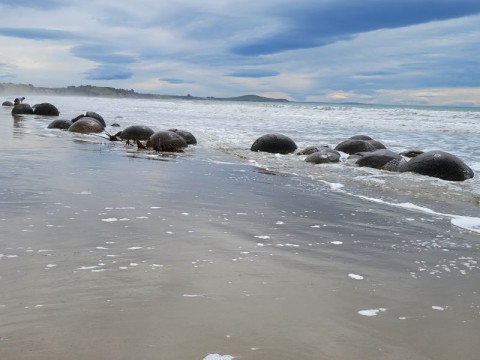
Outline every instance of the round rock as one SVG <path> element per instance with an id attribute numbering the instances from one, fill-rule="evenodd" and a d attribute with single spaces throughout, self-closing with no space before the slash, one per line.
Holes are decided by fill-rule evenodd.
<path id="1" fill-rule="evenodd" d="M 53 105 L 49 103 L 40 103 L 42 104 L 37 104 L 32 107 L 34 112 L 34 114 L 38 115 L 51 116 L 57 116 L 60 114 L 58 109 Z"/>
<path id="2" fill-rule="evenodd" d="M 392 169 L 392 166 L 385 166 L 392 161 L 397 164 L 401 162 L 404 159 L 398 154 L 389 150 L 384 149 L 380 149 L 372 152 L 360 153 L 361 157 L 356 162 L 356 164 L 362 167 L 367 167 L 379 169 Z"/>
<path id="3" fill-rule="evenodd" d="M 340 161 L 341 156 L 339 152 L 330 148 L 322 147 L 318 151 L 314 152 L 308 156 L 305 160 L 307 162 L 317 164 L 332 163 L 336 163 Z"/>
<path id="4" fill-rule="evenodd" d="M 59 129 L 68 130 L 69 128 L 72 124 L 71 120 L 66 120 L 59 119 L 52 121 L 48 126 L 49 129 Z"/>
<path id="5" fill-rule="evenodd" d="M 445 180 L 454 181 L 463 181 L 472 178 L 474 174 L 473 170 L 469 167 L 460 159 L 455 155 L 439 150 L 426 152 L 415 157 L 406 163 L 406 165 L 402 167 L 401 172 L 412 172 Z"/>
<path id="6" fill-rule="evenodd" d="M 376 147 L 368 142 L 371 140 L 356 140 L 348 139 L 338 144 L 335 148 L 335 150 L 343 152 L 349 154 L 353 154 L 361 152 L 368 152 L 376 150 Z"/>
<path id="7" fill-rule="evenodd" d="M 188 145 L 196 145 L 197 143 L 197 141 L 194 135 L 191 133 L 185 130 L 175 129 L 169 129 L 169 131 L 172 131 L 179 135 L 185 140 Z"/>
<path id="8" fill-rule="evenodd" d="M 104 128 L 98 120 L 90 117 L 82 117 L 82 118 L 74 122 L 68 129 L 68 131 L 72 132 L 83 133 L 98 133 L 102 132 Z"/>
<path id="9" fill-rule="evenodd" d="M 29 104 L 25 103 L 23 103 L 13 106 L 12 111 L 11 110 L 12 115 L 31 114 L 35 113 L 34 112 L 32 108 Z"/>
<path id="10" fill-rule="evenodd" d="M 276 153 L 283 154 L 289 154 L 294 152 L 297 148 L 297 146 L 293 140 L 287 136 L 280 134 L 266 134 L 257 139 L 251 146 L 251 151 L 260 152 Z"/>
<path id="11" fill-rule="evenodd" d="M 184 139 L 179 135 L 172 131 L 158 131 L 151 135 L 146 145 L 148 147 L 152 147 L 155 151 L 174 152 L 181 152 L 183 148 L 187 147 L 188 145 Z"/>

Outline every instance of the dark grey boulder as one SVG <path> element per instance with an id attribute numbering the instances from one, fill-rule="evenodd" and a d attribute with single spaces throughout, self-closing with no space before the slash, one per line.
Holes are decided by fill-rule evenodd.
<path id="1" fill-rule="evenodd" d="M 341 156 L 339 152 L 330 148 L 322 147 L 318 151 L 312 153 L 312 154 L 308 155 L 305 161 L 311 163 L 317 164 L 332 163 L 336 163 L 340 161 Z"/>
<path id="2" fill-rule="evenodd" d="M 356 140 L 348 139 L 338 144 L 335 148 L 335 150 L 343 152 L 349 154 L 353 154 L 361 152 L 367 152 L 376 150 L 376 147 L 374 145 L 370 144 L 369 140 Z"/>
<path id="3" fill-rule="evenodd" d="M 150 136 L 154 134 L 154 130 L 147 126 L 141 125 L 131 125 L 114 135 L 114 138 L 116 138 L 129 141 L 132 140 L 149 140 Z M 118 139 L 111 139 L 116 140 Z"/>
<path id="4" fill-rule="evenodd" d="M 328 146 L 324 145 L 326 146 L 309 146 L 300 151 L 295 154 L 299 155 L 309 155 L 319 151 L 323 148 L 328 148 Z"/>
<path id="5" fill-rule="evenodd" d="M 34 112 L 32 108 L 29 104 L 25 103 L 23 103 L 13 106 L 11 113 L 13 115 L 29 114 L 33 114 Z"/>
<path id="6" fill-rule="evenodd" d="M 158 131 L 151 135 L 149 139 L 146 144 L 146 147 L 150 147 L 157 151 L 170 152 L 182 152 L 188 145 L 184 139 L 179 135 L 174 132 L 170 131 Z"/>
<path id="7" fill-rule="evenodd" d="M 413 149 L 411 150 L 407 150 L 400 153 L 400 155 L 410 158 L 412 158 L 424 153 L 422 150 Z"/>
<path id="8" fill-rule="evenodd" d="M 455 155 L 439 150 L 432 151 L 426 152 L 415 157 L 406 163 L 400 170 L 403 172 L 412 172 L 445 180 L 454 181 L 463 181 L 474 177 L 474 171 L 469 167 L 460 159 Z"/>
<path id="9" fill-rule="evenodd" d="M 15 105 L 10 101 L 5 101 L 1 104 L 3 105 L 1 106 L 10 107 Z"/>
<path id="10" fill-rule="evenodd" d="M 372 152 L 360 153 L 358 154 L 361 156 L 356 162 L 357 165 L 363 167 L 367 167 L 379 169 L 387 169 L 389 170 L 396 169 L 400 163 L 404 159 L 400 155 L 392 151 L 384 149 L 380 149 Z M 388 166 L 385 165 L 393 161 L 393 163 Z M 395 167 L 391 165 L 396 164 Z"/>
<path id="11" fill-rule="evenodd" d="M 72 132 L 83 133 L 98 133 L 103 132 L 104 128 L 98 120 L 90 117 L 81 117 L 83 118 L 79 119 L 72 124 L 68 129 L 68 131 Z"/>
<path id="12" fill-rule="evenodd" d="M 74 123 L 79 120 L 85 117 L 96 119 L 102 126 L 104 128 L 106 127 L 106 123 L 102 116 L 95 112 L 89 111 L 85 113 L 87 114 L 81 114 L 76 117 L 72 119 L 72 123 Z"/>
<path id="13" fill-rule="evenodd" d="M 294 152 L 298 148 L 294 141 L 290 138 L 282 134 L 273 133 L 264 135 L 259 138 L 253 143 L 251 147 L 251 151 L 259 152 L 263 152 L 285 154 L 289 154 Z"/>
<path id="14" fill-rule="evenodd" d="M 185 130 L 177 129 L 169 129 L 169 131 L 172 131 L 179 135 L 185 140 L 188 145 L 196 145 L 197 143 L 197 141 L 194 135 L 191 133 Z"/>
<path id="15" fill-rule="evenodd" d="M 100 122 L 103 126 L 104 128 L 106 127 L 106 123 L 102 116 L 97 113 L 92 111 L 88 111 L 87 113 L 86 111 L 86 116 L 89 117 L 93 118 Z"/>
<path id="16" fill-rule="evenodd" d="M 382 143 L 380 141 L 374 140 L 367 140 L 367 142 L 375 147 L 375 149 L 386 149 L 386 146 Z"/>
<path id="17" fill-rule="evenodd" d="M 53 105 L 49 103 L 40 103 L 42 104 L 37 104 L 32 107 L 34 112 L 34 114 L 38 115 L 51 116 L 58 116 L 60 113 L 58 109 Z"/>
<path id="18" fill-rule="evenodd" d="M 48 126 L 49 129 L 59 129 L 68 130 L 69 128 L 72 124 L 71 120 L 66 120 L 59 119 L 52 121 Z"/>
<path id="19" fill-rule="evenodd" d="M 351 140 L 373 140 L 370 136 L 366 135 L 355 135 L 349 138 Z"/>

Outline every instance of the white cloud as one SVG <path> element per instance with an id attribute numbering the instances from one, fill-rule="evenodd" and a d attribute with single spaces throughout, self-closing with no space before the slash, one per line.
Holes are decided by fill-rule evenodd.
<path id="1" fill-rule="evenodd" d="M 86 80 L 84 75 L 93 69 L 100 69 L 115 57 L 133 59 L 122 66 L 133 74 L 131 78 L 113 82 L 117 86 L 138 91 L 206 96 L 234 96 L 246 93 L 279 94 L 284 98 L 313 101 L 396 102 L 450 103 L 480 104 L 478 93 L 480 86 L 480 35 L 480 15 L 427 23 L 401 28 L 378 30 L 355 35 L 350 39 L 321 47 L 280 52 L 265 56 L 240 56 L 232 54 L 231 49 L 245 41 L 266 36 L 288 27 L 285 18 L 277 15 L 279 10 L 295 6 L 318 6 L 319 2 L 303 0 L 298 2 L 266 0 L 253 5 L 250 0 L 227 1 L 223 0 L 161 2 L 153 0 L 141 0 L 134 2 L 116 0 L 72 1 L 58 2 L 59 7 L 50 6 L 44 12 L 41 7 L 15 9 L 15 16 L 6 16 L 8 10 L 0 5 L 0 11 L 3 15 L 0 28 L 60 30 L 65 36 L 54 39 L 29 39 L 0 36 L 2 59 L 0 66 L 0 76 L 7 76 L 16 82 L 31 83 L 40 86 L 62 86 L 86 84 L 112 86 L 111 82 Z M 227 75 L 246 68 L 270 71 L 280 75 L 260 78 L 234 78 Z M 97 47 L 106 49 L 104 54 L 90 54 L 85 51 Z M 71 49 L 80 49 L 86 52 L 73 56 Z M 181 79 L 175 83 L 159 79 Z M 109 59 L 107 49 L 114 52 Z"/>

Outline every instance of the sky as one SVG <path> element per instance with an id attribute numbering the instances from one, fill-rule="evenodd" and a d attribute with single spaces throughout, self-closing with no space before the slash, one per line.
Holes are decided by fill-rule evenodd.
<path id="1" fill-rule="evenodd" d="M 480 0 L 191 0 L 160 1 L 156 0 L 0 0 L 0 81 L 48 87 L 91 85 L 130 89 L 141 93 L 225 97 L 253 94 L 297 101 L 342 102 L 359 102 L 377 104 L 404 104 L 480 106 Z"/>

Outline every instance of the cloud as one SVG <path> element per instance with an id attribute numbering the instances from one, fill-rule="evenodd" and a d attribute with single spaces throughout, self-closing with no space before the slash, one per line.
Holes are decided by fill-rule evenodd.
<path id="1" fill-rule="evenodd" d="M 6 7 L 17 8 L 28 8 L 47 9 L 51 9 L 63 6 L 62 5 L 63 1 L 59 0 L 44 0 L 40 1 L 36 0 L 0 0 L 0 5 L 5 5 Z"/>
<path id="2" fill-rule="evenodd" d="M 240 70 L 229 73 L 228 76 L 235 77 L 255 78 L 272 77 L 276 76 L 280 74 L 278 71 L 269 70 L 255 69 L 243 69 L 245 70 Z"/>
<path id="3" fill-rule="evenodd" d="M 298 5 L 282 8 L 274 12 L 282 26 L 280 30 L 273 34 L 249 41 L 232 47 L 232 53 L 248 56 L 265 55 L 290 50 L 323 46 L 343 40 L 348 40 L 361 33 L 383 29 L 391 29 L 466 16 L 480 13 L 480 2 L 471 0 L 458 0 L 454 1 L 438 0 L 393 0 L 389 1 L 381 0 L 339 0 L 337 1 L 326 1 L 316 4 L 310 1 L 299 1 Z"/>
<path id="4" fill-rule="evenodd" d="M 171 84 L 177 85 L 182 84 L 192 84 L 196 82 L 175 78 L 161 78 L 160 80 L 168 83 Z"/>
<path id="5" fill-rule="evenodd" d="M 478 106 L 478 100 L 480 97 L 480 88 L 424 88 L 420 89 L 403 90 L 385 89 L 377 90 L 374 97 L 377 103 L 409 104 L 413 104 L 437 106 Z"/>
<path id="6" fill-rule="evenodd" d="M 89 80 L 104 80 L 108 81 L 111 80 L 124 80 L 129 79 L 133 76 L 133 72 L 131 70 L 121 67 L 113 65 L 102 65 L 86 72 L 85 78 Z"/>
<path id="7" fill-rule="evenodd" d="M 136 62 L 135 56 L 128 54 L 123 53 L 119 50 L 113 47 L 103 44 L 84 44 L 72 48 L 71 51 L 72 55 L 89 60 L 96 62 L 102 63 L 119 64 L 130 64 Z"/>
<path id="8" fill-rule="evenodd" d="M 3 15 L 0 30 L 1 59 L 9 68 L 0 65 L 0 73 L 21 82 L 53 87 L 83 84 L 102 85 L 109 81 L 115 81 L 115 86 L 168 94 L 192 94 L 200 96 L 228 97 L 249 93 L 281 93 L 300 101 L 313 98 L 329 98 L 332 102 L 335 96 L 347 96 L 350 101 L 375 101 L 374 95 L 391 104 L 388 90 L 409 91 L 421 89 L 480 88 L 480 27 L 480 2 L 475 0 L 263 0 L 252 6 L 251 0 L 226 1 L 222 0 L 162 2 L 151 0 L 135 2 L 107 0 L 9 1 L 0 1 L 0 10 Z"/>
<path id="9" fill-rule="evenodd" d="M 74 39 L 78 37 L 72 33 L 67 31 L 46 29 L 40 28 L 10 28 L 0 28 L 0 35 L 8 37 L 39 40 L 57 40 Z"/>

